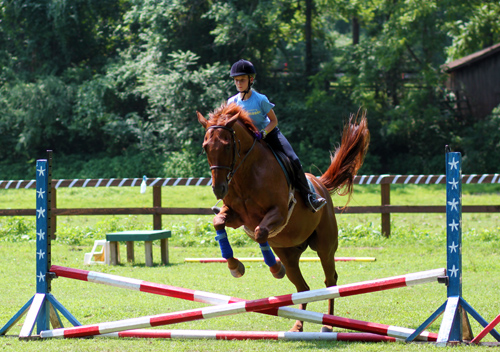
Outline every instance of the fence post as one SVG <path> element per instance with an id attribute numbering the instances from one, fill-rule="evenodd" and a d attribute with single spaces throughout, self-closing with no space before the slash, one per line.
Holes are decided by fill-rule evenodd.
<path id="1" fill-rule="evenodd" d="M 160 240 L 161 250 L 161 257 L 162 263 L 169 263 L 168 242 L 168 238 Z M 153 208 L 161 208 L 162 204 L 161 199 L 161 186 L 153 186 Z M 154 230 L 162 230 L 162 218 L 160 213 L 154 213 L 153 216 L 153 226 Z"/>
<path id="2" fill-rule="evenodd" d="M 381 216 L 381 227 L 382 233 L 385 237 L 389 238 L 390 237 L 391 229 L 390 219 L 391 215 L 390 213 L 382 213 Z M 386 205 L 390 205 L 390 183 L 381 183 L 381 205 L 384 206 Z"/>
<path id="3" fill-rule="evenodd" d="M 161 208 L 161 186 L 153 186 L 153 207 L 156 208 Z M 157 213 L 156 213 L 154 214 L 153 215 L 153 229 L 156 230 L 161 230 L 162 228 L 162 223 L 161 214 Z"/>

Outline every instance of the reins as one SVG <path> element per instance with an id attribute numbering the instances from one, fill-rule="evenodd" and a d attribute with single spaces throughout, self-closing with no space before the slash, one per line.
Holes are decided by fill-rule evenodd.
<path id="1" fill-rule="evenodd" d="M 236 172 L 242 165 L 245 160 L 253 149 L 256 143 L 257 139 L 255 137 L 252 145 L 248 151 L 241 160 L 239 164 L 236 167 L 236 155 L 241 158 L 240 154 L 241 144 L 240 140 L 235 138 L 235 129 L 220 125 L 214 125 L 207 128 L 207 132 L 211 129 L 223 129 L 229 131 L 231 134 L 233 145 L 233 156 L 231 166 L 226 166 L 216 165 L 210 166 L 210 170 L 217 169 L 225 169 L 230 171 L 226 178 L 229 185 L 233 177 Z M 238 147 L 236 146 L 236 139 L 238 142 Z"/>

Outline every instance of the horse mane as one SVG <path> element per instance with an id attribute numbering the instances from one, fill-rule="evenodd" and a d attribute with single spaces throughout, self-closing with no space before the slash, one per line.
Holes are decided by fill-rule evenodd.
<path id="1" fill-rule="evenodd" d="M 258 132 L 258 130 L 247 111 L 240 106 L 235 103 L 223 103 L 221 106 L 209 114 L 208 126 L 218 125 L 225 126 L 228 121 L 234 116 L 239 113 L 238 120 L 251 132 Z"/>

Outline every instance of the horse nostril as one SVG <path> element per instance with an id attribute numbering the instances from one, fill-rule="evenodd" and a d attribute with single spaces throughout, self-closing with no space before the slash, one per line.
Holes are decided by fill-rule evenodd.
<path id="1" fill-rule="evenodd" d="M 221 199 L 225 197 L 227 193 L 228 188 L 227 184 L 217 184 L 219 185 L 214 185 L 212 186 L 213 192 L 216 195 L 217 199 Z"/>

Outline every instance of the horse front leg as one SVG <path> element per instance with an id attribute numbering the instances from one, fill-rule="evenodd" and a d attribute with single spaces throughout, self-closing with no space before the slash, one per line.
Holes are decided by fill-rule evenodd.
<path id="1" fill-rule="evenodd" d="M 269 267 L 272 274 L 275 278 L 280 279 L 284 277 L 286 273 L 285 266 L 279 261 L 277 261 L 273 252 L 267 241 L 270 232 L 284 222 L 284 218 L 280 212 L 278 207 L 273 207 L 264 217 L 260 223 L 256 228 L 254 232 L 255 236 L 255 240 L 259 243 L 261 251 L 264 257 L 264 261 Z"/>
<path id="2" fill-rule="evenodd" d="M 277 261 L 275 256 L 271 248 L 267 242 L 259 244 L 260 248 L 263 255 L 264 261 L 266 265 L 268 265 L 272 274 L 275 278 L 279 279 L 283 278 L 286 274 L 286 270 L 284 265 L 279 261 Z"/>
<path id="3" fill-rule="evenodd" d="M 284 223 L 286 214 L 282 214 L 279 207 L 274 206 L 266 213 L 262 219 L 259 224 L 254 230 L 254 235 L 255 241 L 259 243 L 259 244 L 263 244 L 267 242 L 269 234 L 271 231 L 277 228 Z"/>
<path id="4" fill-rule="evenodd" d="M 221 252 L 222 257 L 227 260 L 228 267 L 233 277 L 238 278 L 244 275 L 245 271 L 244 265 L 238 259 L 234 258 L 233 251 L 229 242 L 225 228 L 228 221 L 232 221 L 236 220 L 236 215 L 228 206 L 223 206 L 220 212 L 214 217 L 213 221 L 214 227 L 216 231 L 216 236 L 215 238 L 219 245 Z"/>

